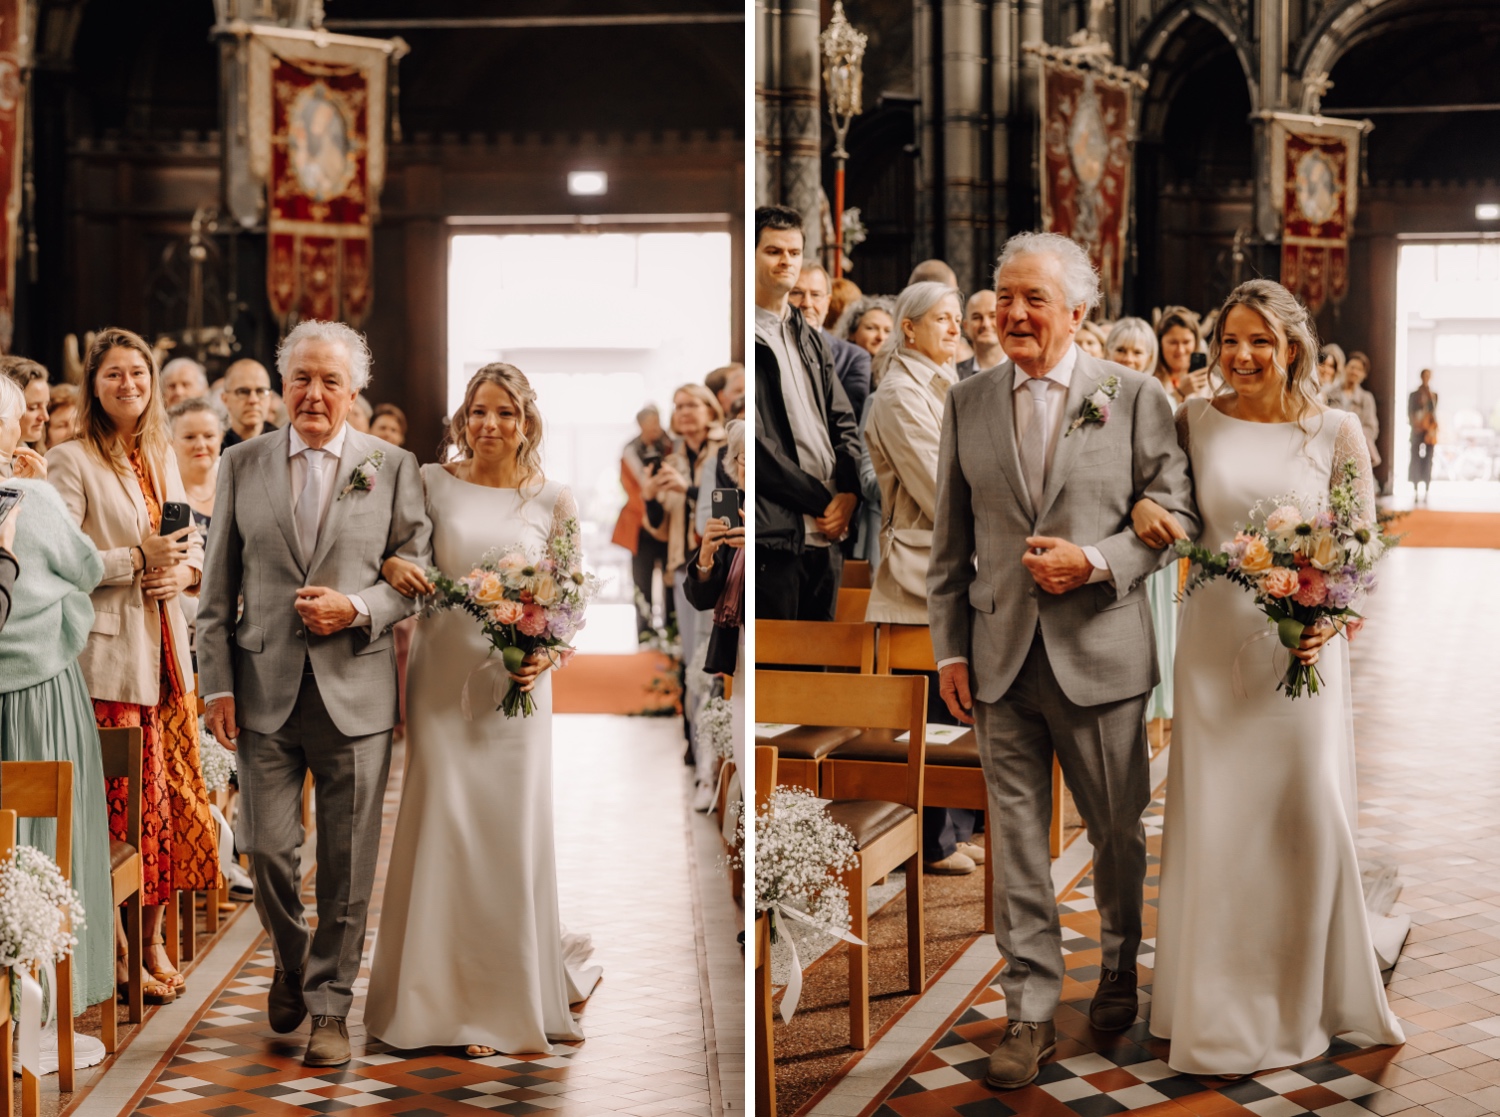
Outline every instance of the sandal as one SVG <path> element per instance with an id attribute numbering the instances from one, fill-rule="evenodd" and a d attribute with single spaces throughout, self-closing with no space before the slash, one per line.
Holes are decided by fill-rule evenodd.
<path id="1" fill-rule="evenodd" d="M 474 1058 L 487 1058 L 498 1054 L 497 1050 L 486 1045 L 476 1044 L 470 1044 L 464 1050 L 465 1057 Z"/>
<path id="2" fill-rule="evenodd" d="M 164 1005 L 174 1003 L 178 991 L 169 984 L 158 980 L 143 969 L 142 980 L 143 1002 L 148 1005 Z M 130 996 L 130 985 L 128 977 L 121 976 L 127 965 L 126 958 L 117 957 L 115 974 L 117 991 L 117 1003 L 129 1005 Z"/>
<path id="3" fill-rule="evenodd" d="M 167 968 L 153 969 L 149 960 L 151 947 L 162 947 L 164 952 L 164 937 L 158 936 L 148 944 L 147 954 L 146 971 L 154 980 L 171 988 L 175 993 L 185 991 L 186 983 L 185 975 L 178 971 L 167 962 Z"/>

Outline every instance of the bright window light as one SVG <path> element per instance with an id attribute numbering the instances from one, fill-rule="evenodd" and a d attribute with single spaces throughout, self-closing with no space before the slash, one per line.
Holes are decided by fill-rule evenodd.
<path id="1" fill-rule="evenodd" d="M 1475 206 L 1475 215 L 1477 220 L 1500 220 L 1500 203 L 1482 203 Z"/>
<path id="2" fill-rule="evenodd" d="M 568 190 L 571 195 L 580 196 L 597 196 L 607 194 L 607 173 L 599 171 L 574 171 L 568 173 Z M 1496 207 L 1495 217 L 1500 217 L 1500 207 Z"/>

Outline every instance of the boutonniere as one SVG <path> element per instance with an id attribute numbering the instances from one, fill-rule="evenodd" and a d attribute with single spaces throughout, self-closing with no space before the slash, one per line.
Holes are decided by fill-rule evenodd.
<path id="1" fill-rule="evenodd" d="M 1108 422 L 1110 415 L 1110 404 L 1117 397 L 1120 382 L 1118 376 L 1110 375 L 1091 394 L 1084 398 L 1077 415 L 1065 433 L 1069 435 L 1086 424 L 1104 425 Z"/>
<path id="2" fill-rule="evenodd" d="M 373 490 L 376 477 L 383 463 L 384 457 L 383 451 L 377 450 L 372 453 L 352 471 L 348 482 L 341 491 L 338 499 L 342 500 L 346 496 L 354 492 L 365 493 Z"/>

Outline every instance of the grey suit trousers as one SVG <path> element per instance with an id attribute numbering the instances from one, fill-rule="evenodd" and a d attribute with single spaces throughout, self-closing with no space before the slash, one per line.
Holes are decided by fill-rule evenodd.
<path id="1" fill-rule="evenodd" d="M 383 801 L 391 754 L 391 731 L 360 737 L 345 737 L 334 727 L 312 673 L 304 673 L 297 701 L 287 721 L 273 733 L 261 734 L 242 727 L 237 756 L 241 791 L 236 837 L 240 850 L 250 855 L 257 910 L 272 939 L 278 969 L 302 970 L 305 1001 L 311 1014 L 347 1018 L 361 961 L 379 848 Z M 308 770 L 314 775 L 317 817 L 316 932 L 309 929 L 302 904 L 299 850 L 305 838 L 301 817 L 302 790 Z"/>
<path id="2" fill-rule="evenodd" d="M 978 742 L 990 803 L 990 856 L 994 869 L 994 922 L 999 950 L 1006 963 L 1000 979 L 1011 1021 L 1050 1021 L 1059 1003 L 1064 973 L 1061 931 L 1052 879 L 1049 840 L 1053 754 L 1057 757 L 1094 849 L 1094 896 L 1101 924 L 1102 964 L 1111 970 L 1133 972 L 1142 935 L 1143 890 L 1147 853 L 1142 815 L 1150 800 L 1149 754 L 1144 720 L 1148 694 L 1098 706 L 1078 707 L 1062 693 L 1038 633 L 1014 682 L 997 703 L 975 702 Z"/>

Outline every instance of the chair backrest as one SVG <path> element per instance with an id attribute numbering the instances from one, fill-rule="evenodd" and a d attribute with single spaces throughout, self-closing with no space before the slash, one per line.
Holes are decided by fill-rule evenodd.
<path id="1" fill-rule="evenodd" d="M 834 621 L 855 622 L 865 620 L 871 590 L 867 588 L 855 588 L 841 587 L 838 594 Z"/>
<path id="2" fill-rule="evenodd" d="M 55 860 L 64 878 L 70 880 L 73 801 L 73 766 L 71 761 L 0 762 L 0 809 L 15 811 L 20 818 L 56 818 L 56 839 Z"/>
<path id="3" fill-rule="evenodd" d="M 0 810 L 0 862 L 9 857 L 13 851 L 16 843 L 17 821 L 17 813 L 13 810 Z M 8 1004 L 9 997 L 3 1000 Z"/>
<path id="4" fill-rule="evenodd" d="M 862 619 L 859 623 L 767 620 L 756 620 L 755 651 L 757 663 L 854 668 L 865 674 L 874 672 L 876 625 L 863 623 Z"/>
<path id="5" fill-rule="evenodd" d="M 906 787 L 900 802 L 915 809 L 921 807 L 925 753 L 925 726 L 928 680 L 924 675 L 890 676 L 802 672 L 757 671 L 755 699 L 757 721 L 909 731 Z"/>
<path id="6" fill-rule="evenodd" d="M 776 785 L 778 752 L 777 747 L 757 745 L 755 749 L 755 809 L 757 814 L 767 804 Z"/>
<path id="7" fill-rule="evenodd" d="M 106 780 L 122 778 L 128 780 L 126 830 L 125 841 L 139 850 L 141 845 L 142 741 L 142 730 L 138 727 L 104 728 L 99 730 L 103 762 L 103 774 Z"/>
<path id="8" fill-rule="evenodd" d="M 933 672 L 937 670 L 931 639 L 930 629 L 924 625 L 881 624 L 879 628 L 876 674 L 890 674 L 893 669 Z"/>
<path id="9" fill-rule="evenodd" d="M 872 569 L 869 562 L 858 560 L 847 560 L 843 563 L 839 587 L 851 589 L 870 589 L 872 585 Z"/>

